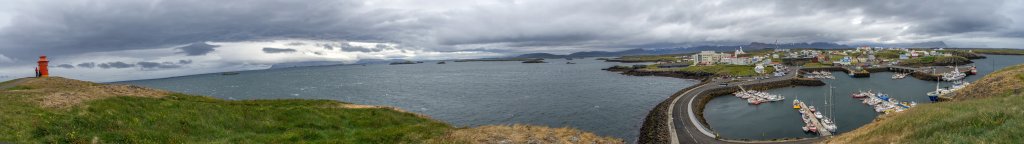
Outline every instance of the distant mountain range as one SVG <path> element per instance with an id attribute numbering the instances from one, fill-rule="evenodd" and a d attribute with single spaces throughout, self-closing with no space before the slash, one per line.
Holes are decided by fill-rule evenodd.
<path id="1" fill-rule="evenodd" d="M 591 57 L 613 57 L 629 55 L 651 55 L 674 54 L 693 53 L 701 51 L 715 51 L 722 52 L 733 51 L 742 47 L 745 51 L 749 51 L 773 48 L 785 49 L 800 48 L 834 49 L 853 48 L 860 46 L 885 47 L 899 47 L 922 48 L 933 48 L 948 47 L 943 41 L 935 41 L 933 42 L 911 43 L 890 44 L 868 43 L 858 43 L 853 46 L 826 42 L 800 43 L 793 43 L 777 44 L 754 42 L 744 45 L 720 46 L 706 46 L 684 47 L 673 48 L 653 49 L 645 49 L 639 48 L 620 51 L 589 51 L 572 53 L 567 55 L 559 55 L 547 53 L 531 53 L 517 56 L 514 58 L 568 58 Z"/>
<path id="2" fill-rule="evenodd" d="M 801 43 L 792 43 L 778 44 L 754 42 L 744 45 L 718 46 L 703 46 L 685 47 L 652 49 L 646 49 L 638 48 L 619 51 L 589 51 L 577 52 L 565 55 L 561 55 L 546 53 L 531 53 L 519 55 L 511 58 L 546 58 L 550 59 L 565 58 L 598 57 L 614 57 L 630 55 L 653 55 L 693 53 L 703 51 L 709 51 L 728 52 L 733 51 L 741 47 L 746 51 L 750 51 L 779 48 L 780 49 L 803 48 L 835 49 L 852 48 L 859 46 L 886 47 L 932 48 L 947 47 L 945 43 L 941 41 L 934 41 L 932 42 L 910 43 L 889 44 L 869 43 L 856 43 L 847 45 L 825 42 Z M 335 61 L 308 61 L 306 62 L 295 62 L 274 64 L 270 69 L 282 68 L 333 65 L 345 65 L 341 62 Z M 362 59 L 352 65 L 369 64 L 385 64 L 398 61 L 407 61 L 400 59 Z"/>

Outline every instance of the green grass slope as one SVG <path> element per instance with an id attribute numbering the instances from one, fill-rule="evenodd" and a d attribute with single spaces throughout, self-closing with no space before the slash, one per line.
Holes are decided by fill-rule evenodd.
<path id="1" fill-rule="evenodd" d="M 340 107 L 342 103 L 324 100 L 271 100 L 227 101 L 205 97 L 176 94 L 159 98 L 137 97 L 115 97 L 87 102 L 81 105 L 67 109 L 49 109 L 40 107 L 26 100 L 27 96 L 11 95 L 0 96 L 0 128 L 0 141 L 24 143 L 90 143 L 94 141 L 106 143 L 290 143 L 302 142 L 325 143 L 411 143 L 443 135 L 452 128 L 446 124 L 412 114 L 387 109 L 371 108 L 353 109 Z"/>
<path id="2" fill-rule="evenodd" d="M 518 129 L 514 126 L 489 126 L 477 128 L 456 128 L 444 123 L 419 115 L 385 107 L 351 104 L 327 100 L 301 100 L 297 99 L 229 101 L 209 97 L 188 95 L 128 85 L 106 85 L 55 77 L 38 79 L 21 79 L 17 82 L 11 81 L 0 83 L 4 89 L 0 89 L 0 143 L 228 143 L 454 143 L 479 143 L 500 142 L 523 143 L 532 142 L 555 143 L 565 142 L 582 143 L 622 143 L 621 139 L 597 136 L 591 133 L 569 128 L 552 128 L 533 126 Z"/>
<path id="3" fill-rule="evenodd" d="M 976 89 L 984 89 L 1003 90 L 998 92 L 966 94 L 968 99 L 930 104 L 923 104 L 903 112 L 883 116 L 874 122 L 852 131 L 828 140 L 827 143 L 1018 143 L 1024 141 L 1024 105 L 1024 92 L 1018 91 L 1024 87 L 1019 85 L 980 85 L 968 87 L 963 90 L 972 91 Z M 1016 76 L 1024 74 L 1024 66 L 1014 66 L 989 75 L 974 83 L 998 83 L 1003 80 L 1015 81 L 1017 79 L 994 79 L 999 77 Z M 986 87 L 1000 87 L 995 89 Z"/>

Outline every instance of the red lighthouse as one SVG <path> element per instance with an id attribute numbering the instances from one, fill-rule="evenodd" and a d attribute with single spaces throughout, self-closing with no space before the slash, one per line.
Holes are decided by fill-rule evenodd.
<path id="1" fill-rule="evenodd" d="M 48 60 L 47 60 L 45 55 L 41 56 L 38 62 L 38 69 L 40 77 L 48 77 Z"/>

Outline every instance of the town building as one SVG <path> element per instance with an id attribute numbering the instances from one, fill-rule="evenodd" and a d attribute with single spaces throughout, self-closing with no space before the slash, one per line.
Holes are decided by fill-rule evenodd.
<path id="1" fill-rule="evenodd" d="M 834 64 L 847 65 L 851 65 L 853 59 L 849 56 L 844 56 L 844 57 L 839 60 L 840 61 L 833 62 Z"/>
<path id="2" fill-rule="evenodd" d="M 738 47 L 740 48 L 738 49 L 734 52 L 734 56 L 732 57 L 740 57 L 740 55 L 746 54 L 742 49 L 742 47 Z"/>
<path id="3" fill-rule="evenodd" d="M 718 53 L 714 51 L 702 51 L 699 53 L 695 54 L 692 56 L 694 64 L 692 65 L 713 65 L 721 61 L 721 59 L 726 57 L 730 57 L 730 55 L 728 54 L 722 53 Z"/>
<path id="4" fill-rule="evenodd" d="M 750 65 L 752 62 L 750 58 L 742 57 L 743 58 L 735 57 L 723 57 L 720 62 L 720 63 L 736 65 Z"/>

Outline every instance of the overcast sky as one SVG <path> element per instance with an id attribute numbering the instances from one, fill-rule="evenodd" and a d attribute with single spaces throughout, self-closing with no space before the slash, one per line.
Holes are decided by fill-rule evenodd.
<path id="1" fill-rule="evenodd" d="M 956 0 L 916 1 L 870 0 L 830 1 L 698 0 L 497 0 L 456 0 L 434 1 L 410 0 L 172 0 L 0 0 L 0 80 L 32 75 L 33 63 L 40 54 L 51 57 L 55 75 L 88 80 L 107 81 L 153 78 L 203 73 L 266 68 L 275 63 L 310 61 L 334 61 L 352 63 L 362 59 L 436 59 L 494 57 L 533 52 L 565 53 L 594 50 L 614 51 L 635 48 L 660 48 L 705 45 L 743 44 L 753 42 L 912 43 L 916 42 L 943 41 L 954 47 L 1003 47 L 1018 48 L 1024 44 L 1024 2 L 992 0 L 980 1 Z"/>

